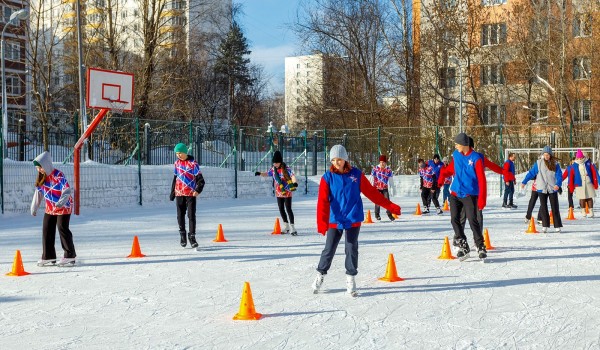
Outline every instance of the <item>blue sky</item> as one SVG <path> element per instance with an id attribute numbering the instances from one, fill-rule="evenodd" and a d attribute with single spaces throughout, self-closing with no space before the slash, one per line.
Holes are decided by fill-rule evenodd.
<path id="1" fill-rule="evenodd" d="M 299 0 L 237 0 L 242 4 L 244 13 L 240 16 L 239 20 L 249 44 L 251 52 L 250 58 L 252 62 L 262 65 L 265 69 L 265 74 L 271 76 L 270 91 L 283 91 L 284 79 L 284 57 L 297 55 L 296 38 L 290 27 L 295 18 Z"/>

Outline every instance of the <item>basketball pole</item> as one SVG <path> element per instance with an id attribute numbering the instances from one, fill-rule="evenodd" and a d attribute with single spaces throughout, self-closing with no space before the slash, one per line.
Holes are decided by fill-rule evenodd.
<path id="1" fill-rule="evenodd" d="M 75 204 L 74 209 L 75 215 L 79 215 L 80 211 L 80 151 L 82 146 L 105 116 L 110 110 L 103 107 L 85 131 L 77 142 L 74 147 L 74 194 Z"/>

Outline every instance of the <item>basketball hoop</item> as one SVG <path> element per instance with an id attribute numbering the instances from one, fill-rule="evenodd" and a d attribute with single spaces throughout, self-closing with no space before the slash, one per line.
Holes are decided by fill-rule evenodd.
<path id="1" fill-rule="evenodd" d="M 110 103 L 111 109 L 110 107 L 112 113 L 120 114 L 124 114 L 123 113 L 126 108 L 128 103 L 123 101 L 111 100 L 109 100 L 109 105 Z"/>

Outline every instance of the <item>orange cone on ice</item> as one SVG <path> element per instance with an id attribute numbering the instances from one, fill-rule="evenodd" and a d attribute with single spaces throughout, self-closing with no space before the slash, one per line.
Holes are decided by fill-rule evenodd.
<path id="1" fill-rule="evenodd" d="M 245 282 L 244 285 L 242 297 L 240 305 L 239 312 L 232 318 L 235 320 L 257 320 L 261 318 L 262 314 L 256 312 L 253 300 L 249 282 Z"/>
<path id="2" fill-rule="evenodd" d="M 229 242 L 225 239 L 224 235 L 223 230 L 221 223 L 220 225 L 219 223 L 217 233 L 215 239 L 214 238 L 213 242 Z"/>
<path id="3" fill-rule="evenodd" d="M 385 276 L 381 278 L 378 280 L 390 282 L 404 281 L 404 279 L 403 279 L 398 276 L 395 261 L 393 255 L 394 254 L 389 254 L 387 267 Z"/>
<path id="4" fill-rule="evenodd" d="M 576 218 L 574 216 L 574 211 L 572 207 L 569 207 L 568 215 L 566 219 L 569 220 L 576 220 Z"/>
<path id="5" fill-rule="evenodd" d="M 586 202 L 586 206 L 585 209 L 586 215 L 590 214 L 589 204 Z"/>
<path id="6" fill-rule="evenodd" d="M 441 254 L 438 258 L 439 259 L 446 259 L 450 260 L 452 259 L 456 259 L 456 257 L 452 256 L 452 254 L 449 242 L 448 236 L 446 236 L 444 242 L 443 248 Z"/>
<path id="7" fill-rule="evenodd" d="M 399 217 L 397 214 L 393 213 L 392 212 L 392 216 L 394 219 L 398 219 Z"/>
<path id="8" fill-rule="evenodd" d="M 132 247 L 131 254 L 126 257 L 129 258 L 141 258 L 147 256 L 143 254 L 142 254 L 139 243 L 138 236 L 134 236 Z"/>
<path id="9" fill-rule="evenodd" d="M 492 246 L 490 240 L 489 235 L 487 227 L 485 230 L 484 228 L 484 234 L 483 234 L 486 250 L 495 250 L 496 248 Z"/>
<path id="10" fill-rule="evenodd" d="M 550 223 L 550 225 L 554 225 L 554 223 L 553 214 L 551 210 L 549 213 Z"/>
<path id="11" fill-rule="evenodd" d="M 526 233 L 530 234 L 534 234 L 539 233 L 539 230 L 538 232 L 535 225 L 535 221 L 533 217 L 532 217 L 529 224 L 528 229 L 527 227 Z"/>
<path id="12" fill-rule="evenodd" d="M 422 215 L 421 208 L 420 209 L 420 205 L 421 204 L 417 203 L 416 211 L 415 211 L 414 215 Z"/>
<path id="13" fill-rule="evenodd" d="M 369 209 L 367 212 L 367 213 L 365 221 L 362 223 L 366 223 L 366 224 L 370 223 L 374 223 L 371 217 L 371 213 Z"/>
<path id="14" fill-rule="evenodd" d="M 23 276 L 28 275 L 31 273 L 25 271 L 23 265 L 20 250 L 16 250 L 16 252 L 12 268 L 12 272 L 6 273 L 6 276 Z"/>
<path id="15" fill-rule="evenodd" d="M 450 210 L 448 201 L 447 199 L 444 203 L 443 210 L 444 211 L 448 211 Z"/>
<path id="16" fill-rule="evenodd" d="M 270 234 L 277 235 L 281 235 L 281 228 L 279 218 L 276 218 L 276 220 L 274 226 L 273 232 Z"/>

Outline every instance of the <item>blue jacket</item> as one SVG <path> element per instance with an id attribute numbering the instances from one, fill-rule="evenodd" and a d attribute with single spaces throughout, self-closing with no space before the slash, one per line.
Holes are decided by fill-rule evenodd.
<path id="1" fill-rule="evenodd" d="M 440 171 L 441 169 L 444 165 L 444 163 L 440 161 L 437 164 L 433 161 L 435 160 L 430 160 L 426 163 L 433 169 L 433 172 L 436 178 L 436 180 L 439 179 L 440 175 Z M 437 181 L 434 181 L 436 184 L 437 186 Z"/>
<path id="2" fill-rule="evenodd" d="M 352 227 L 354 223 L 361 223 L 364 219 L 363 205 L 361 195 L 361 178 L 363 175 L 359 169 L 353 167 L 350 172 L 343 174 L 335 174 L 329 171 L 323 175 L 323 179 L 327 184 L 329 188 L 329 199 L 330 205 L 329 224 L 337 224 L 337 229 L 348 229 Z"/>
<path id="3" fill-rule="evenodd" d="M 484 158 L 482 154 L 474 151 L 467 155 L 463 154 L 456 149 L 453 153 L 454 179 L 449 189 L 456 194 L 460 199 L 469 196 L 478 196 L 480 193 L 478 180 L 475 168 L 477 162 L 481 160 L 481 166 L 483 166 Z"/>

